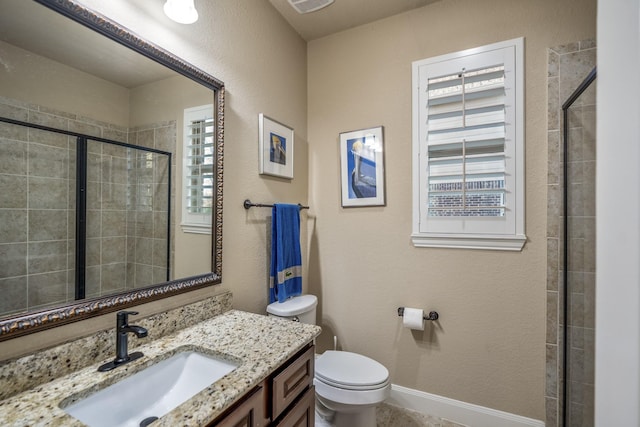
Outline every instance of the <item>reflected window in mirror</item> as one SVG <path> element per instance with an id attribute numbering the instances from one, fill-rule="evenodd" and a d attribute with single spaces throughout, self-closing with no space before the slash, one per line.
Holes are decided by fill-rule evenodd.
<path id="1" fill-rule="evenodd" d="M 182 207 L 182 220 L 181 225 L 184 232 L 191 233 L 211 234 L 214 182 L 215 128 L 213 104 L 184 109 L 184 118 L 183 161 L 183 196 L 181 201 Z"/>

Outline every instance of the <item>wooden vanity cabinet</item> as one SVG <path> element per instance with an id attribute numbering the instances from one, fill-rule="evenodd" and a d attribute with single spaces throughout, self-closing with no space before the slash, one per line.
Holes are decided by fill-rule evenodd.
<path id="1" fill-rule="evenodd" d="M 258 386 L 244 398 L 237 404 L 233 406 L 227 414 L 221 420 L 212 422 L 209 426 L 226 427 L 259 427 L 268 426 L 270 420 L 264 416 L 265 414 L 264 408 L 266 392 L 264 386 Z"/>
<path id="2" fill-rule="evenodd" d="M 208 426 L 225 427 L 315 427 L 315 394 L 313 384 L 315 346 L 309 344 L 277 369 L 268 378 L 213 422 Z"/>
<path id="3" fill-rule="evenodd" d="M 282 419 L 278 420 L 273 426 L 282 427 L 315 427 L 315 389 L 312 385 L 298 400 L 294 406 L 284 415 Z"/>
<path id="4" fill-rule="evenodd" d="M 271 419 L 275 421 L 272 425 L 282 427 L 291 427 L 314 426 L 314 417 L 315 397 L 313 384 L 315 353 L 315 347 L 311 344 L 292 358 L 270 377 L 271 405 Z"/>

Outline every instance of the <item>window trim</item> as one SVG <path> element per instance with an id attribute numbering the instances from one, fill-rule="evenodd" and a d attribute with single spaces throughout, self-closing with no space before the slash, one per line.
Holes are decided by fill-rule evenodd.
<path id="1" fill-rule="evenodd" d="M 525 126 L 524 113 L 524 39 L 523 37 L 412 62 L 412 149 L 413 213 L 411 241 L 415 247 L 427 247 L 521 251 L 527 239 L 525 232 L 525 190 L 524 132 Z M 424 116 L 421 112 L 420 99 L 420 67 L 431 64 L 460 59 L 465 57 L 504 49 L 513 49 L 514 80 L 515 100 L 514 110 L 515 124 L 515 140 L 513 148 L 515 155 L 514 163 L 515 173 L 513 177 L 515 179 L 514 188 L 515 196 L 513 218 L 513 225 L 507 233 L 501 234 L 477 232 L 473 233 L 432 232 L 420 231 L 421 207 L 420 155 L 421 157 L 420 124 Z M 460 218 L 461 222 L 467 218 Z M 481 219 L 484 221 L 492 219 Z"/>

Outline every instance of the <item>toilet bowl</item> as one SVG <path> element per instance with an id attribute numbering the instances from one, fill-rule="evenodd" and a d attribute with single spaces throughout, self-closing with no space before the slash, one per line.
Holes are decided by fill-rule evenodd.
<path id="1" fill-rule="evenodd" d="M 329 421 L 336 427 L 376 427 L 375 407 L 389 397 L 391 389 L 388 370 L 381 364 L 371 358 L 355 353 L 344 351 L 327 351 L 316 358 L 314 383 L 316 391 L 316 412 L 323 418 Z M 316 314 L 317 298 L 313 295 L 303 295 L 291 298 L 282 303 L 274 302 L 267 307 L 267 312 L 271 315 L 313 324 L 316 324 Z"/>
<path id="2" fill-rule="evenodd" d="M 337 427 L 349 426 L 356 427 L 376 426 L 375 407 L 389 397 L 391 389 L 388 370 L 384 366 L 372 359 L 359 354 L 345 351 L 327 351 L 316 359 L 314 383 L 316 390 L 317 404 L 319 408 L 318 412 L 326 418 L 332 418 L 333 425 Z"/>

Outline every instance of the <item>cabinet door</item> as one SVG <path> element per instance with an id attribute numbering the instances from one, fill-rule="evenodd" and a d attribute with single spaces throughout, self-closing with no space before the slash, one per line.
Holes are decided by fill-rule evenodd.
<path id="1" fill-rule="evenodd" d="M 290 363 L 290 365 L 273 378 L 272 387 L 273 396 L 272 419 L 275 420 L 293 401 L 297 399 L 306 388 L 312 385 L 314 373 L 314 347 L 311 346 L 301 355 Z"/>
<path id="2" fill-rule="evenodd" d="M 312 385 L 296 403 L 285 416 L 277 425 L 277 427 L 315 427 L 315 389 Z"/>
<path id="3" fill-rule="evenodd" d="M 264 418 L 264 387 L 258 387 L 255 391 L 230 413 L 220 420 L 214 422 L 209 426 L 222 427 L 263 427 L 269 424 L 269 420 Z"/>

